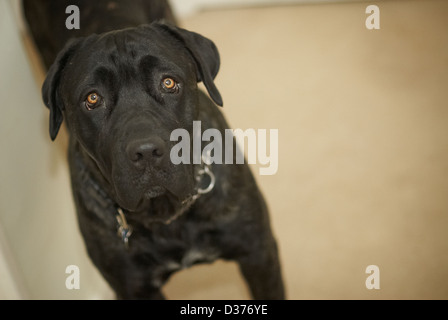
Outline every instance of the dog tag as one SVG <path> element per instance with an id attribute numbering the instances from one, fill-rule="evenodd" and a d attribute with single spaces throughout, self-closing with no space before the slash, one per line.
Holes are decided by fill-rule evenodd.
<path id="1" fill-rule="evenodd" d="M 121 238 L 126 248 L 128 248 L 129 244 L 129 237 L 131 236 L 132 232 L 132 228 L 128 225 L 124 214 L 121 208 L 117 209 L 118 214 L 116 217 L 117 221 L 119 225 L 117 232 L 118 236 Z"/>

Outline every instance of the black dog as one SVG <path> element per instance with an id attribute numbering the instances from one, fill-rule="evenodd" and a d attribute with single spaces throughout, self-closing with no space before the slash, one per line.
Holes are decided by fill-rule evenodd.
<path id="1" fill-rule="evenodd" d="M 213 81 L 219 69 L 219 54 L 213 42 L 200 35 L 174 26 L 173 16 L 166 1 L 96 1 L 24 0 L 24 11 L 37 45 L 49 70 L 42 91 L 45 104 L 50 110 L 50 136 L 55 139 L 61 124 L 65 120 L 70 134 L 69 157 L 73 193 L 80 227 L 90 257 L 120 298 L 162 299 L 161 287 L 173 272 L 200 262 L 210 262 L 219 258 L 237 260 L 254 298 L 259 299 L 283 299 L 284 293 L 276 243 L 272 234 L 265 202 L 247 165 L 172 164 L 170 151 L 175 142 L 169 140 L 171 132 L 180 127 L 193 134 L 193 121 L 201 121 L 202 130 L 214 127 L 223 133 L 228 126 L 214 102 L 222 106 L 222 99 Z M 81 15 L 81 30 L 65 29 L 66 7 L 71 4 L 78 5 Z M 213 102 L 196 86 L 199 80 L 204 83 Z M 172 23 L 152 22 L 162 18 Z"/>

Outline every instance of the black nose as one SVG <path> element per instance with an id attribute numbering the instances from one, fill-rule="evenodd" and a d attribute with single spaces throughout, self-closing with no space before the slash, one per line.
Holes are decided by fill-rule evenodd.
<path id="1" fill-rule="evenodd" d="M 130 160 L 137 166 L 155 165 L 158 166 L 162 163 L 166 150 L 164 141 L 158 136 L 154 136 L 143 139 L 135 140 L 129 143 L 126 149 L 127 154 Z"/>

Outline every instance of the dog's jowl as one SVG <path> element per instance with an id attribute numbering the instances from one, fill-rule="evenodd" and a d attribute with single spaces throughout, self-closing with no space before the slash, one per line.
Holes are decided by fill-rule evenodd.
<path id="1" fill-rule="evenodd" d="M 228 126 L 218 107 L 223 105 L 223 100 L 214 82 L 220 66 L 218 50 L 212 41 L 196 33 L 177 27 L 167 2 L 162 0 L 134 1 L 109 1 L 23 0 L 24 10 L 30 29 L 48 71 L 42 90 L 43 100 L 50 112 L 50 136 L 54 141 L 63 122 L 69 131 L 69 161 L 73 195 L 80 229 L 90 258 L 120 298 L 163 299 L 161 288 L 173 272 L 200 262 L 211 262 L 217 259 L 235 260 L 238 264 L 255 299 L 283 299 L 284 293 L 276 242 L 271 231 L 267 207 L 247 164 L 220 164 L 201 161 L 173 164 L 169 152 L 176 143 L 170 140 L 171 132 L 180 128 L 192 135 L 194 121 L 201 121 L 201 130 L 216 129 L 224 136 Z M 80 9 L 80 29 L 65 29 L 66 8 L 74 4 Z M 198 89 L 198 82 L 204 82 L 207 94 Z"/>

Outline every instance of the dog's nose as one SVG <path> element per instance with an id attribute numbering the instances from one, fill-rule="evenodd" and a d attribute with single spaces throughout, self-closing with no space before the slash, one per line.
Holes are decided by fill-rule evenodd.
<path id="1" fill-rule="evenodd" d="M 156 165 L 157 166 L 161 164 L 163 159 L 166 152 L 165 143 L 160 137 L 154 136 L 155 137 L 144 138 L 146 139 L 135 140 L 128 144 L 126 151 L 129 158 L 136 166 Z"/>

